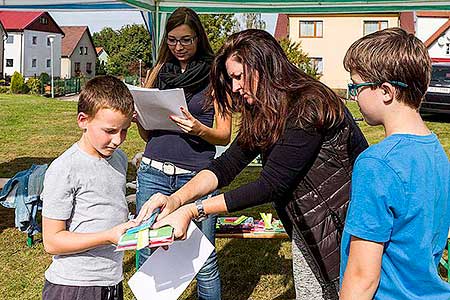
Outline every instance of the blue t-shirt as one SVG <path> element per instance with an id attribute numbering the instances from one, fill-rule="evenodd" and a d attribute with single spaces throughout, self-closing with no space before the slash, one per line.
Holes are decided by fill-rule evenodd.
<path id="1" fill-rule="evenodd" d="M 341 283 L 348 260 L 351 236 L 371 241 L 385 243 L 382 258 L 380 283 L 373 299 L 394 299 L 417 299 L 450 300 L 450 285 L 442 280 L 437 273 L 437 267 L 446 244 L 450 221 L 450 163 L 435 134 L 424 136 L 404 134 L 396 134 L 388 137 L 380 143 L 369 148 L 358 157 L 353 169 L 351 199 L 341 244 Z"/>

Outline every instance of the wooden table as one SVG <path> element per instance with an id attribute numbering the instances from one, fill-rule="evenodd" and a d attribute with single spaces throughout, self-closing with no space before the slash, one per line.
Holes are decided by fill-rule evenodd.
<path id="1" fill-rule="evenodd" d="M 215 236 L 217 238 L 231 238 L 250 239 L 279 239 L 288 239 L 289 237 L 287 233 L 260 233 L 254 234 L 256 233 L 216 233 Z"/>

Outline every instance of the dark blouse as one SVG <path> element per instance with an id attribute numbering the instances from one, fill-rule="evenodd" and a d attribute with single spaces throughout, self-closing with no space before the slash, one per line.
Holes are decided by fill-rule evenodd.
<path id="1" fill-rule="evenodd" d="M 249 207 L 265 203 L 272 201 L 276 202 L 281 201 L 287 193 L 294 189 L 299 179 L 306 175 L 320 150 L 322 142 L 323 136 L 317 133 L 310 133 L 302 129 L 290 127 L 286 129 L 279 141 L 266 151 L 262 153 L 263 164 L 263 168 L 259 178 L 255 181 L 244 185 L 234 190 L 230 191 L 224 193 L 225 201 L 229 212 L 237 211 Z M 228 185 L 261 151 L 250 151 L 242 149 L 239 145 L 236 138 L 229 148 L 218 158 L 210 163 L 207 169 L 213 172 L 218 179 L 218 188 Z"/>
<path id="2" fill-rule="evenodd" d="M 214 158 L 215 152 L 215 146 L 209 143 L 200 137 L 180 132 L 157 130 L 151 131 L 150 138 L 146 145 L 144 156 L 162 162 L 170 162 L 179 167 L 193 171 L 197 171 L 209 165 L 210 161 Z M 205 97 L 206 88 L 195 94 L 187 104 L 189 112 L 200 122 L 209 127 L 213 127 L 214 113 L 214 107 L 206 111 L 203 108 Z"/>

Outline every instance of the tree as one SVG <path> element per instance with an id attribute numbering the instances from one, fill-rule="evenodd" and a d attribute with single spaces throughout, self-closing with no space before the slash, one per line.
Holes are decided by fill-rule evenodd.
<path id="1" fill-rule="evenodd" d="M 289 39 L 285 38 L 279 41 L 280 45 L 286 54 L 287 58 L 295 65 L 300 68 L 306 73 L 314 78 L 319 79 L 320 75 L 317 70 L 316 66 L 312 65 L 310 59 L 307 54 L 301 48 L 301 42 L 294 42 Z"/>
<path id="2" fill-rule="evenodd" d="M 266 28 L 266 24 L 264 20 L 262 20 L 261 15 L 260 13 L 244 13 L 243 16 L 243 25 L 245 26 L 244 29 L 258 29 L 265 30 Z"/>
<path id="3" fill-rule="evenodd" d="M 114 75 L 122 75 L 126 76 L 133 75 L 138 75 L 139 71 L 139 59 L 142 59 L 142 75 L 145 75 L 147 69 L 151 68 L 151 41 L 149 33 L 143 25 L 132 24 L 134 25 L 126 25 L 116 31 L 110 28 L 103 28 L 100 32 L 93 35 L 94 43 L 97 47 L 102 46 L 109 55 L 108 63 L 104 67 L 107 74 Z M 97 67 L 100 71 L 100 66 Z"/>
<path id="4" fill-rule="evenodd" d="M 15 71 L 12 76 L 11 79 L 10 89 L 12 94 L 22 93 L 25 85 L 24 78 L 19 72 Z"/>
<path id="5" fill-rule="evenodd" d="M 216 52 L 221 48 L 227 37 L 233 33 L 238 31 L 238 23 L 236 19 L 233 14 L 205 14 L 199 16 L 207 34 L 212 47 L 213 51 Z"/>

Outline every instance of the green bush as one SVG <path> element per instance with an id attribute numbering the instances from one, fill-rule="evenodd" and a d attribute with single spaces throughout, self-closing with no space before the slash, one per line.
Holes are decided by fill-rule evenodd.
<path id="1" fill-rule="evenodd" d="M 10 91 L 10 87 L 8 86 L 0 86 L 0 93 L 2 94 L 11 92 Z"/>
<path id="2" fill-rule="evenodd" d="M 11 78 L 11 83 L 10 88 L 11 92 L 15 94 L 19 93 L 23 93 L 25 84 L 24 81 L 24 79 L 22 75 L 16 71 Z"/>
<path id="3" fill-rule="evenodd" d="M 39 78 L 29 78 L 26 83 L 26 85 L 29 89 L 29 93 L 34 94 L 40 94 L 41 90 L 41 82 Z"/>

